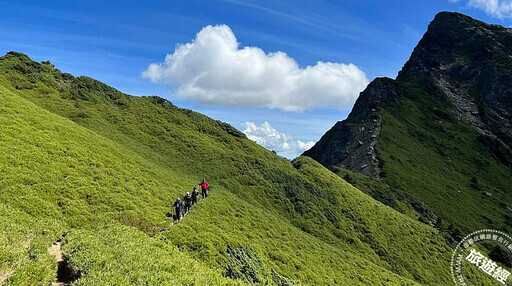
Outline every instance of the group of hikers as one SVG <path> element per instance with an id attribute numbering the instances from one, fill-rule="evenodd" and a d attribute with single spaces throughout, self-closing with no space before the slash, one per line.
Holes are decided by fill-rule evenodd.
<path id="1" fill-rule="evenodd" d="M 198 203 L 199 192 L 196 187 L 193 187 L 192 195 L 188 191 L 182 200 L 179 196 L 173 205 L 175 209 L 174 221 L 180 221 L 189 212 L 191 208 L 194 204 Z M 208 193 L 210 185 L 204 178 L 198 185 L 201 189 L 202 199 L 208 198 Z"/>

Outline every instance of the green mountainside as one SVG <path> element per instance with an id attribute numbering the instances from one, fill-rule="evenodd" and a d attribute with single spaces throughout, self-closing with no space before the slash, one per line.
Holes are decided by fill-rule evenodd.
<path id="1" fill-rule="evenodd" d="M 451 283 L 449 266 L 451 249 L 436 229 L 400 213 L 370 197 L 311 159 L 300 157 L 290 162 L 257 145 L 231 126 L 189 110 L 181 109 L 158 97 L 135 97 L 124 94 L 93 79 L 62 73 L 47 62 L 37 63 L 21 53 L 11 52 L 0 58 L 0 211 L 0 281 L 10 285 L 49 285 L 57 277 L 57 263 L 48 250 L 54 241 L 62 240 L 63 260 L 74 276 L 73 285 L 225 285 L 248 284 L 271 285 L 438 285 Z M 198 203 L 184 220 L 172 225 L 168 213 L 174 200 L 196 185 L 204 177 L 213 185 L 209 198 Z"/>
<path id="2" fill-rule="evenodd" d="M 405 214 L 435 226 L 442 231 L 450 243 L 458 242 L 462 235 L 479 229 L 492 228 L 512 233 L 512 29 L 487 24 L 458 13 L 441 12 L 437 15 L 396 80 L 381 78 L 376 79 L 361 94 L 348 118 L 339 122 L 310 150 L 305 153 L 378 200 Z"/>

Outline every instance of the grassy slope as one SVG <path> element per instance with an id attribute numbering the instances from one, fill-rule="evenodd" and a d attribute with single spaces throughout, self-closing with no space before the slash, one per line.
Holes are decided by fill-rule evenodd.
<path id="1" fill-rule="evenodd" d="M 3 114 L 3 139 L 0 147 L 5 155 L 0 163 L 6 175 L 0 183 L 2 222 L 10 221 L 2 234 L 5 240 L 17 242 L 2 244 L 9 254 L 0 257 L 0 271 L 16 270 L 10 280 L 35 279 L 31 271 L 50 280 L 56 271 L 44 249 L 63 232 L 67 233 L 63 249 L 72 266 L 83 274 L 79 282 L 85 284 L 147 280 L 149 273 L 157 273 L 154 284 L 191 283 L 190 279 L 200 279 L 197 284 L 217 284 L 221 281 L 220 272 L 247 282 L 276 283 L 291 279 L 306 284 L 340 284 L 412 283 L 436 284 L 449 282 L 449 250 L 435 230 L 400 214 L 368 197 L 310 159 L 300 157 L 291 164 L 244 138 L 230 135 L 226 131 L 237 135 L 233 128 L 196 113 L 179 109 L 160 99 L 127 96 L 87 77 L 73 78 L 61 73 L 48 64 L 38 64 L 19 54 L 12 54 L 0 59 L 0 83 Z M 191 188 L 201 177 L 207 177 L 214 185 L 211 198 L 199 204 L 183 222 L 169 228 L 165 215 L 173 198 Z M 35 244 L 41 258 L 29 259 L 23 254 Z M 54 114 L 46 112 L 20 97 L 26 98 Z M 190 275 L 190 268 L 199 270 L 201 275 Z"/>
<path id="2" fill-rule="evenodd" d="M 0 207 L 1 269 L 5 272 L 15 271 L 9 279 L 13 284 L 28 285 L 47 283 L 55 278 L 56 264 L 45 249 L 64 232 L 69 232 L 66 238 L 71 242 L 65 250 L 77 244 L 74 238 L 88 238 L 82 240 L 83 244 L 73 249 L 71 254 L 72 261 L 86 259 L 90 261 L 80 270 L 88 272 L 97 285 L 105 275 L 108 281 L 124 282 L 145 278 L 151 271 L 154 280 L 205 283 L 220 283 L 225 280 L 218 272 L 214 272 L 182 254 L 176 248 L 159 246 L 158 240 L 150 238 L 136 228 L 128 227 L 121 228 L 119 221 L 132 222 L 131 217 L 142 221 L 161 220 L 159 213 L 166 209 L 161 207 L 167 200 L 165 193 L 173 193 L 167 184 L 171 180 L 178 179 L 161 172 L 130 151 L 70 121 L 50 113 L 0 87 L 0 114 L 2 141 L 0 145 L 2 177 L 0 184 L 1 196 Z M 126 270 L 109 272 L 94 280 L 105 266 L 95 269 L 95 265 L 113 252 L 123 252 L 122 256 L 110 261 L 110 267 Z M 152 256 L 139 256 L 140 248 L 122 244 L 141 244 Z M 99 234 L 87 229 L 108 223 L 113 225 L 104 227 Z M 202 275 L 181 277 L 179 273 L 189 273 L 192 268 Z M 117 237 L 122 243 L 109 246 L 104 240 L 111 242 L 112 237 Z M 84 258 L 81 247 L 86 247 L 88 257 Z M 131 263 L 124 264 L 121 259 L 129 259 Z M 161 265 L 156 267 L 148 262 Z"/>
<path id="3" fill-rule="evenodd" d="M 470 126 L 457 118 L 450 105 L 446 103 L 439 91 L 425 82 L 417 82 L 403 87 L 401 100 L 388 110 L 381 110 L 383 121 L 382 133 L 377 145 L 378 156 L 384 161 L 382 168 L 387 177 L 386 182 L 393 186 L 406 190 L 432 208 L 435 213 L 445 221 L 451 221 L 464 232 L 491 227 L 512 232 L 512 214 L 505 208 L 512 205 L 512 200 L 510 195 L 512 179 L 512 174 L 509 168 L 499 163 L 480 139 L 479 134 Z"/>
<path id="4" fill-rule="evenodd" d="M 375 199 L 385 204 L 402 213 L 419 220 L 427 224 L 433 225 L 437 218 L 430 208 L 426 206 L 423 202 L 412 196 L 403 190 L 391 186 L 383 180 L 363 175 L 364 174 L 355 173 L 349 170 L 335 166 L 330 169 L 336 174 L 352 185 Z"/>

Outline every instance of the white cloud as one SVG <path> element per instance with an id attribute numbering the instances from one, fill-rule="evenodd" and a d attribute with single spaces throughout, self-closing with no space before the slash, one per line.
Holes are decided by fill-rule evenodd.
<path id="1" fill-rule="evenodd" d="M 299 111 L 324 107 L 342 109 L 350 109 L 361 91 L 367 86 L 368 80 L 365 73 L 354 64 L 319 62 L 315 65 L 301 68 L 295 60 L 283 52 L 267 53 L 257 47 L 241 47 L 230 27 L 224 25 L 204 27 L 190 43 L 177 46 L 172 54 L 168 54 L 163 63 L 151 63 L 142 76 L 156 83 L 168 84 L 173 88 L 172 92 L 179 97 L 199 104 L 219 106 L 281 109 L 287 111 Z"/>
<path id="2" fill-rule="evenodd" d="M 310 149 L 311 148 L 315 145 L 315 142 L 311 141 L 305 142 L 300 141 L 302 140 L 297 140 L 298 149 L 301 151 L 305 151 Z"/>
<path id="3" fill-rule="evenodd" d="M 474 8 L 482 9 L 488 14 L 494 17 L 499 18 L 508 18 L 512 17 L 512 1 L 508 0 L 470 0 L 468 5 Z"/>
<path id="4" fill-rule="evenodd" d="M 260 126 L 258 126 L 253 122 L 245 122 L 241 125 L 245 128 L 243 131 L 249 139 L 254 141 L 260 145 L 268 149 L 277 151 L 278 152 L 288 150 L 291 148 L 290 143 L 292 136 L 287 135 L 278 131 L 274 128 L 266 121 Z"/>
<path id="5" fill-rule="evenodd" d="M 266 121 L 259 126 L 253 122 L 247 122 L 241 123 L 244 129 L 243 131 L 249 139 L 254 141 L 258 144 L 270 150 L 274 150 L 281 155 L 282 155 L 291 159 L 299 155 L 303 152 L 311 148 L 316 143 L 312 141 L 304 142 L 300 140 L 294 140 L 293 135 L 288 135 L 278 131 L 269 124 L 270 123 Z"/>
<path id="6" fill-rule="evenodd" d="M 476 9 L 480 9 L 484 11 L 489 15 L 493 17 L 502 19 L 503 18 L 512 18 L 512 0 L 468 0 L 467 3 L 468 6 Z M 460 2 L 457 0 L 448 0 L 453 3 Z"/>

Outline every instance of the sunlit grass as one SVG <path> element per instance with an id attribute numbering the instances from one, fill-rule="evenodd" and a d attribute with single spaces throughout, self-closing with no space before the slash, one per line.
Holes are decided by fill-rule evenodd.
<path id="1" fill-rule="evenodd" d="M 445 284 L 450 281 L 449 268 L 450 250 L 436 230 L 399 213 L 364 194 L 309 158 L 299 158 L 290 163 L 250 141 L 232 127 L 188 110 L 182 110 L 159 98 L 144 98 L 128 96 L 89 78 L 74 78 L 60 73 L 48 64 L 38 64 L 19 54 L 12 54 L 0 59 L 0 167 L 2 174 L 0 181 L 0 271 L 14 271 L 9 281 L 20 286 L 36 281 L 51 282 L 55 277 L 56 265 L 45 249 L 63 235 L 64 258 L 81 277 L 75 283 L 80 285 L 127 284 L 174 285 L 207 285 L 241 283 L 288 285 L 292 284 L 355 285 L 384 284 Z M 175 198 L 192 189 L 204 177 L 213 185 L 209 198 L 197 204 L 183 221 L 171 226 L 171 219 L 166 216 Z"/>

